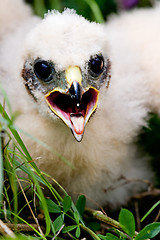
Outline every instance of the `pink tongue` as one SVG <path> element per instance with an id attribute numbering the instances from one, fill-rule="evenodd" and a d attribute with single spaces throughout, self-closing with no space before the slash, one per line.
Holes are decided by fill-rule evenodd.
<path id="1" fill-rule="evenodd" d="M 80 135 L 83 134 L 84 130 L 84 117 L 81 115 L 71 115 L 70 118 L 71 116 L 71 121 L 73 125 L 73 129 L 76 133 L 76 134 Z"/>

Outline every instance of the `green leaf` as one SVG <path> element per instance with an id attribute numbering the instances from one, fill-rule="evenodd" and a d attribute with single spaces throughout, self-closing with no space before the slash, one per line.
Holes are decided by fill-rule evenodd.
<path id="1" fill-rule="evenodd" d="M 80 233 L 80 227 L 78 225 L 76 232 L 76 234 L 75 234 L 78 239 L 80 236 L 81 231 Z"/>
<path id="2" fill-rule="evenodd" d="M 73 226 L 68 226 L 63 228 L 62 232 L 65 233 L 69 232 L 75 229 L 76 227 L 77 229 L 77 225 L 71 225 Z"/>
<path id="3" fill-rule="evenodd" d="M 84 195 L 80 195 L 78 198 L 77 202 L 76 203 L 76 207 L 80 215 L 83 216 L 85 208 L 86 203 L 86 199 Z"/>
<path id="4" fill-rule="evenodd" d="M 57 217 L 53 223 L 53 225 L 55 232 L 59 231 L 63 224 L 64 224 L 63 217 L 65 216 L 61 215 Z"/>
<path id="5" fill-rule="evenodd" d="M 66 195 L 63 200 L 63 209 L 66 214 L 67 210 L 68 212 L 69 210 L 70 209 L 72 204 L 72 200 L 70 196 L 68 195 Z"/>
<path id="6" fill-rule="evenodd" d="M 131 237 L 133 237 L 135 234 L 135 220 L 133 215 L 130 211 L 126 209 L 122 209 L 120 212 L 119 217 L 119 222 L 121 225 L 121 226 L 126 233 Z"/>
<path id="7" fill-rule="evenodd" d="M 119 238 L 118 237 L 113 235 L 114 234 L 108 233 L 107 232 L 106 239 L 107 240 L 119 240 Z"/>
<path id="8" fill-rule="evenodd" d="M 76 210 L 74 213 L 74 217 L 77 224 L 79 224 L 79 214 Z"/>
<path id="9" fill-rule="evenodd" d="M 107 233 L 106 236 L 99 234 L 98 235 L 99 238 L 103 240 L 117 240 L 121 239 L 116 236 L 110 233 Z"/>
<path id="10" fill-rule="evenodd" d="M 156 223 L 152 223 L 143 228 L 138 234 L 135 239 L 136 240 L 146 240 L 146 239 L 155 237 L 156 235 L 160 233 L 160 222 L 154 222 Z"/>
<path id="11" fill-rule="evenodd" d="M 50 199 L 47 199 L 46 197 L 47 208 L 48 206 L 48 211 L 51 213 L 61 213 L 61 209 L 59 205 L 58 205 Z"/>
<path id="12" fill-rule="evenodd" d="M 107 236 L 106 236 L 99 234 L 97 235 L 100 239 L 105 240 L 107 239 Z"/>

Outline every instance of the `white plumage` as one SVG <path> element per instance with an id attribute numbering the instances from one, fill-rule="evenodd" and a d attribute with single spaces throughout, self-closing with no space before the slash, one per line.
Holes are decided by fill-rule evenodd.
<path id="1" fill-rule="evenodd" d="M 75 165 L 74 169 L 68 166 L 58 157 L 24 135 L 22 136 L 35 162 L 42 169 L 59 181 L 74 198 L 79 194 L 85 194 L 88 200 L 88 205 L 93 206 L 95 202 L 101 205 L 113 205 L 124 204 L 134 192 L 143 190 L 146 186 L 140 182 L 129 184 L 122 184 L 125 179 L 152 179 L 151 169 L 147 165 L 147 158 L 140 156 L 135 144 L 137 136 L 145 125 L 149 112 L 159 112 L 160 100 L 159 92 L 160 86 L 160 49 L 159 45 L 160 39 L 160 8 L 158 4 L 154 9 L 136 10 L 113 17 L 104 25 L 89 22 L 68 9 L 61 14 L 57 12 L 50 12 L 43 20 L 32 15 L 30 9 L 19 0 L 0 0 L 0 79 L 10 99 L 13 111 L 18 111 L 20 115 L 15 122 L 17 126 L 44 142 Z M 71 121 L 67 124 L 65 119 L 50 106 L 46 100 L 46 94 L 54 92 L 54 87 L 64 94 L 68 86 L 66 69 L 74 65 L 82 78 L 77 82 L 83 85 L 83 92 L 87 91 L 90 85 L 94 93 L 99 90 L 99 96 L 97 108 L 95 103 L 90 119 L 86 125 L 82 142 L 77 142 L 75 138 L 80 141 L 83 134 L 71 133 L 69 127 L 74 127 L 76 132 L 83 132 L 84 117 L 73 117 L 73 125 L 71 126 Z M 40 59 L 54 64 L 54 70 L 56 74 L 52 72 L 52 81 L 48 83 L 37 79 L 34 62 Z M 89 70 L 91 58 L 99 55 L 104 57 L 104 72 L 95 77 L 91 76 Z M 108 83 L 110 76 L 110 66 L 109 59 L 111 63 L 111 79 L 109 88 Z M 0 96 L 0 101 L 4 99 Z"/>

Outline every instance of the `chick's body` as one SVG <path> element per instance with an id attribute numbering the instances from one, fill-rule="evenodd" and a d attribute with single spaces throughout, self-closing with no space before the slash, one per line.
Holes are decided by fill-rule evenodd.
<path id="1" fill-rule="evenodd" d="M 135 144 L 137 137 L 143 126 L 145 126 L 148 113 L 152 111 L 159 112 L 159 81 L 160 71 L 157 63 L 160 62 L 160 50 L 159 45 L 160 33 L 156 31 L 160 28 L 160 10 L 158 6 L 154 9 L 134 11 L 128 14 L 123 14 L 110 20 L 107 24 L 102 26 L 95 23 L 90 23 L 83 18 L 68 10 L 61 14 L 56 12 L 49 13 L 47 17 L 43 20 L 32 15 L 26 6 L 19 0 L 14 0 L 12 4 L 9 0 L 1 1 L 0 8 L 4 15 L 5 4 L 21 6 L 14 13 L 10 11 L 11 23 L 5 27 L 5 22 L 1 29 L 0 44 L 0 79 L 10 99 L 13 111 L 17 111 L 21 114 L 16 120 L 16 125 L 45 143 L 55 151 L 59 153 L 73 164 L 74 168 L 69 166 L 58 156 L 24 135 L 22 137 L 31 155 L 40 169 L 46 172 L 56 179 L 74 198 L 79 194 L 85 194 L 88 200 L 88 205 L 93 206 L 95 202 L 101 205 L 110 204 L 114 206 L 125 203 L 132 194 L 145 188 L 144 184 L 140 182 L 124 185 L 125 179 L 152 179 L 152 174 L 147 164 L 147 159 L 140 156 Z M 43 97 L 58 82 L 61 88 L 65 88 L 64 76 L 66 69 L 70 66 L 79 66 L 82 73 L 82 84 L 86 84 L 86 80 L 99 90 L 98 104 L 95 111 L 86 125 L 84 136 L 81 142 L 77 142 L 69 129 L 59 117 L 51 111 Z M 92 79 L 89 75 L 87 64 L 91 57 L 99 53 L 111 61 L 111 80 L 109 88 L 107 78 L 99 80 Z M 32 69 L 34 60 L 41 59 L 52 61 L 56 72 L 55 78 L 50 85 L 33 78 L 34 73 Z M 107 60 L 103 60 L 108 72 Z M 2 102 L 4 96 L 0 96 Z"/>

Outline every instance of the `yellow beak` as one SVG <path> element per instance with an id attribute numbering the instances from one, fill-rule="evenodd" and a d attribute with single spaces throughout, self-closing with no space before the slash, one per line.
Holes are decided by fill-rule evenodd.
<path id="1" fill-rule="evenodd" d="M 82 82 L 82 76 L 80 68 L 77 66 L 71 66 L 67 68 L 65 72 L 66 80 L 69 86 L 70 87 L 74 81 L 78 82 L 81 86 Z"/>

